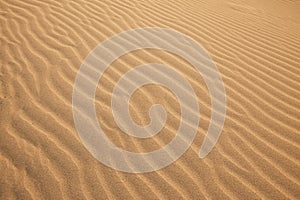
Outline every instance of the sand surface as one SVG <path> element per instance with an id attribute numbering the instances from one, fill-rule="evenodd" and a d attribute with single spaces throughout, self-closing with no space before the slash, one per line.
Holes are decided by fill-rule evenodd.
<path id="1" fill-rule="evenodd" d="M 300 2 L 289 0 L 249 0 L 208 1 L 186 0 L 182 1 L 166 0 L 151 1 L 67 0 L 0 0 L 0 41 L 1 45 L 0 64 L 0 199 L 185 199 L 300 199 Z M 179 125 L 180 117 L 180 107 L 173 93 L 160 86 L 150 85 L 142 87 L 132 96 L 130 109 L 133 119 L 140 125 L 149 124 L 148 109 L 155 103 L 161 103 L 168 112 L 167 124 L 159 134 L 149 139 L 137 139 L 122 133 L 114 121 L 110 106 L 111 94 L 114 86 L 122 74 L 138 65 L 151 62 L 166 64 L 178 70 L 190 82 L 198 97 L 200 112 L 200 126 L 196 137 L 191 147 L 176 162 L 161 170 L 144 174 L 132 174 L 119 172 L 104 165 L 95 159 L 83 145 L 75 129 L 72 114 L 72 94 L 74 80 L 83 60 L 96 45 L 119 32 L 138 27 L 155 27 L 170 28 L 181 32 L 193 38 L 207 50 L 215 62 L 221 74 L 225 85 L 227 97 L 227 112 L 225 125 L 221 136 L 215 148 L 205 159 L 199 159 L 198 154 L 210 121 L 210 99 L 207 88 L 202 78 L 191 65 L 181 58 L 160 50 L 140 50 L 124 55 L 111 65 L 99 83 L 96 96 L 96 109 L 99 122 L 110 139 L 118 146 L 129 151 L 138 152 L 147 152 L 160 148 L 172 140 Z"/>

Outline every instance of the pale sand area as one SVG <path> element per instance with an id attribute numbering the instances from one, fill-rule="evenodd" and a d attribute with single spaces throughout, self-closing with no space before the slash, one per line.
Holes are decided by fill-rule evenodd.
<path id="1" fill-rule="evenodd" d="M 285 0 L 260 0 L 202 1 L 190 0 L 130 1 L 66 0 L 60 1 L 40 0 L 1 0 L 0 5 L 1 55 L 0 86 L 0 199 L 300 199 L 300 2 Z M 205 159 L 199 159 L 198 154 L 210 121 L 210 100 L 206 86 L 202 78 L 191 65 L 181 58 L 159 50 L 136 51 L 123 56 L 112 64 L 99 83 L 96 98 L 96 106 L 99 122 L 111 140 L 118 146 L 130 151 L 145 152 L 157 149 L 171 141 L 178 128 L 180 120 L 180 108 L 175 96 L 165 88 L 153 85 L 146 86 L 138 90 L 131 98 L 131 114 L 138 124 L 145 125 L 150 122 L 147 113 L 151 105 L 158 103 L 163 104 L 168 113 L 167 123 L 163 130 L 153 138 L 140 140 L 129 136 L 121 132 L 113 119 L 110 104 L 113 87 L 122 74 L 138 65 L 150 62 L 154 62 L 166 64 L 178 70 L 190 82 L 198 97 L 200 112 L 200 126 L 196 137 L 191 147 L 176 162 L 161 170 L 144 174 L 131 174 L 116 171 L 97 161 L 83 145 L 75 129 L 72 114 L 72 91 L 76 74 L 83 60 L 96 45 L 119 32 L 138 27 L 158 27 L 174 29 L 191 37 L 201 44 L 209 53 L 215 62 L 223 78 L 227 95 L 227 112 L 225 125 L 221 136 L 215 148 Z"/>

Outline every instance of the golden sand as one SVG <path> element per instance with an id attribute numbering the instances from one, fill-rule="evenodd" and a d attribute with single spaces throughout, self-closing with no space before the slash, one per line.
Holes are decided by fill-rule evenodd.
<path id="1" fill-rule="evenodd" d="M 60 1 L 40 0 L 1 0 L 0 5 L 0 35 L 1 39 L 0 98 L 0 199 L 185 199 L 300 199 L 300 2 L 285 0 L 250 0 L 206 1 L 186 0 L 182 1 L 166 0 L 150 1 L 66 0 Z M 215 148 L 206 158 L 200 159 L 198 154 L 210 121 L 210 99 L 207 88 L 202 78 L 191 65 L 181 58 L 159 50 L 140 50 L 124 55 L 113 63 L 99 82 L 96 98 L 96 108 L 99 122 L 109 138 L 118 146 L 130 151 L 139 152 L 148 152 L 159 148 L 170 142 L 179 126 L 180 114 L 180 107 L 174 95 L 163 87 L 152 85 L 142 87 L 132 97 L 130 110 L 133 118 L 138 124 L 145 125 L 149 123 L 148 110 L 155 103 L 161 103 L 169 113 L 166 125 L 158 135 L 149 139 L 137 139 L 122 133 L 114 121 L 110 105 L 112 89 L 122 74 L 138 65 L 151 62 L 163 63 L 176 69 L 183 74 L 193 87 L 199 100 L 200 114 L 200 126 L 193 144 L 182 157 L 167 167 L 154 172 L 142 174 L 131 174 L 116 171 L 97 161 L 83 145 L 75 129 L 72 113 L 72 98 L 73 84 L 78 70 L 83 60 L 94 47 L 106 39 L 122 31 L 140 27 L 154 27 L 171 28 L 192 37 L 208 51 L 220 71 L 225 85 L 227 97 L 227 112 L 225 125 L 221 136 Z"/>

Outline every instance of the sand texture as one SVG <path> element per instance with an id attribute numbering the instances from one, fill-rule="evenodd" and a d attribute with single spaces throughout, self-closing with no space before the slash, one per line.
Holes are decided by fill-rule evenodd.
<path id="1" fill-rule="evenodd" d="M 0 199 L 140 199 L 300 199 L 300 2 L 291 0 L 229 0 L 225 1 L 171 0 L 143 1 L 135 0 L 54 0 L 0 0 L 0 41 L 1 45 L 0 62 Z M 158 103 L 164 106 L 168 116 L 166 124 L 159 134 L 147 139 L 138 139 L 123 133 L 115 123 L 111 109 L 111 95 L 115 85 L 122 75 L 136 66 L 152 62 L 166 64 L 181 73 L 194 89 L 198 98 L 200 123 L 197 135 L 189 149 L 174 163 L 160 170 L 142 174 L 123 173 L 110 168 L 95 159 L 82 143 L 75 128 L 72 113 L 72 95 L 75 78 L 81 64 L 90 51 L 107 38 L 126 30 L 142 27 L 158 27 L 174 29 L 191 37 L 207 50 L 221 73 L 227 96 L 226 121 L 220 138 L 216 146 L 206 158 L 200 160 L 198 153 L 208 128 L 211 114 L 209 93 L 203 79 L 187 61 L 170 53 L 160 50 L 138 50 L 122 56 L 111 65 L 99 82 L 96 94 L 95 106 L 99 122 L 110 140 L 117 146 L 129 151 L 138 152 L 149 152 L 160 148 L 171 141 L 180 123 L 180 106 L 173 93 L 164 87 L 153 84 L 141 87 L 130 99 L 130 114 L 137 124 L 146 125 L 150 122 L 148 111 L 152 105 Z"/>

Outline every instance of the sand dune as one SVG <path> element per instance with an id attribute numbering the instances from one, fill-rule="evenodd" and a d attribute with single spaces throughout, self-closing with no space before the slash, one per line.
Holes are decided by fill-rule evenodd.
<path id="1" fill-rule="evenodd" d="M 300 199 L 300 25 L 300 3 L 296 1 L 281 0 L 261 1 L 256 0 L 202 1 L 189 0 L 181 1 L 99 1 L 68 0 L 64 1 L 34 0 L 1 0 L 0 5 L 1 38 L 0 99 L 0 199 Z M 72 96 L 74 80 L 83 60 L 96 45 L 108 38 L 122 31 L 141 27 L 155 27 L 170 28 L 190 36 L 206 48 L 220 71 L 225 85 L 227 97 L 227 115 L 222 134 L 215 148 L 206 158 L 200 160 L 198 153 L 209 125 L 211 113 L 208 91 L 203 79 L 187 61 L 170 53 L 159 50 L 138 50 L 122 56 L 111 65 L 99 82 L 95 103 L 98 120 L 110 140 L 116 145 L 129 151 L 138 152 L 146 152 L 158 149 L 172 140 L 180 122 L 180 106 L 173 93 L 161 86 L 150 85 L 140 88 L 132 97 L 130 103 L 130 113 L 137 124 L 144 125 L 149 124 L 148 110 L 153 104 L 158 103 L 164 106 L 168 115 L 166 125 L 159 134 L 149 139 L 138 139 L 124 134 L 115 123 L 111 110 L 111 96 L 114 86 L 123 74 L 138 65 L 153 62 L 165 64 L 178 70 L 190 82 L 197 96 L 200 109 L 200 126 L 196 137 L 191 147 L 174 163 L 158 171 L 142 174 L 133 174 L 120 172 L 107 167 L 95 159 L 83 145 L 75 129 L 72 112 Z"/>

